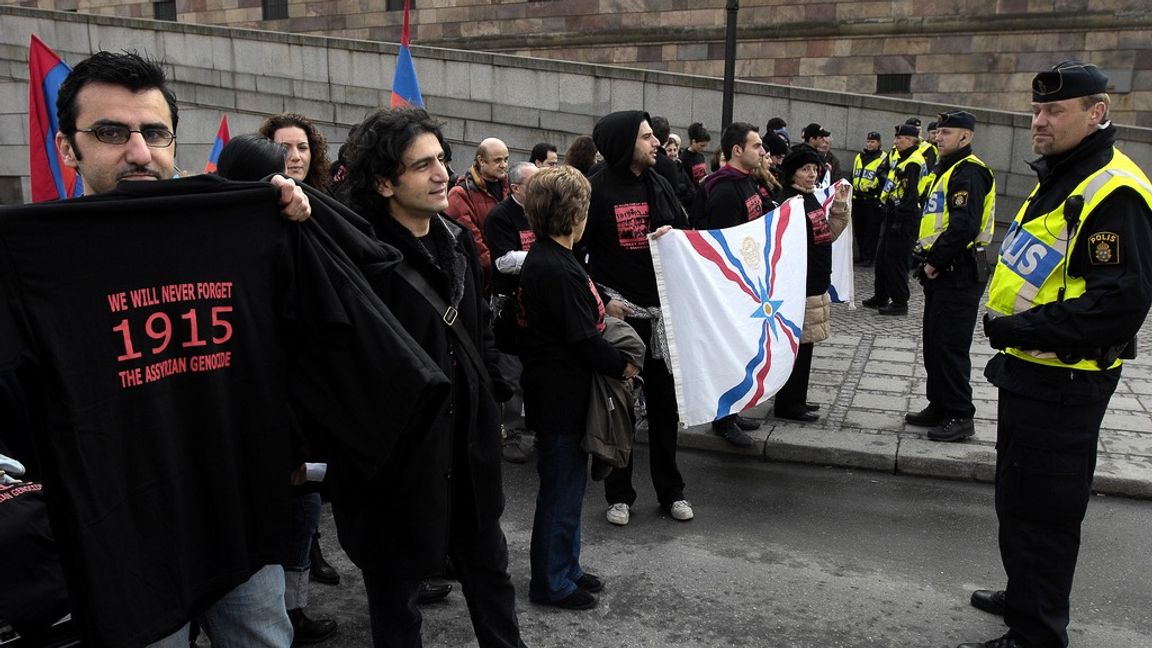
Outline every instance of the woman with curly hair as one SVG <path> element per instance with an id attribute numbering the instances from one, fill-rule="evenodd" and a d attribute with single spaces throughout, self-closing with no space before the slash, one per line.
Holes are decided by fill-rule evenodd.
<path id="1" fill-rule="evenodd" d="M 575 168 L 587 177 L 596 161 L 597 151 L 596 147 L 591 137 L 586 135 L 581 135 L 574 140 L 564 155 L 564 163 Z"/>
<path id="2" fill-rule="evenodd" d="M 287 151 L 287 163 L 286 174 L 298 182 L 302 182 L 317 189 L 326 190 L 329 178 L 330 165 L 327 152 L 327 141 L 312 121 L 303 115 L 292 113 L 285 113 L 267 117 L 258 129 L 259 133 L 285 147 Z"/>

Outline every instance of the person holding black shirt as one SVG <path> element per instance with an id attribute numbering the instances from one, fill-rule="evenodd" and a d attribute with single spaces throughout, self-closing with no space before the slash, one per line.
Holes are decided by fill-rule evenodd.
<path id="1" fill-rule="evenodd" d="M 803 197 L 807 240 L 806 302 L 801 340 L 793 369 L 787 381 L 775 395 L 774 412 L 776 417 L 806 422 L 817 421 L 819 405 L 807 402 L 807 397 L 814 344 L 830 336 L 830 299 L 827 293 L 831 282 L 832 258 L 832 244 L 847 226 L 849 217 L 847 202 L 851 189 L 845 185 L 837 187 L 833 202 L 827 211 L 813 193 L 820 178 L 825 171 L 823 159 L 815 149 L 807 146 L 798 146 L 784 159 L 783 172 L 785 187 L 782 197 L 785 201 L 798 195 Z"/>
<path id="2" fill-rule="evenodd" d="M 594 608 L 602 583 L 596 576 L 584 572 L 580 564 L 580 517 L 588 470 L 588 454 L 580 447 L 586 425 L 593 372 L 624 379 L 635 377 L 640 370 L 603 338 L 605 308 L 596 288 L 571 251 L 584 232 L 591 188 L 589 182 L 575 169 L 564 167 L 539 172 L 527 188 L 524 208 L 538 238 L 525 259 L 520 291 L 526 328 L 522 334 L 526 412 L 532 428 L 537 431 L 539 488 L 531 542 L 532 575 L 529 594 L 533 602 L 569 609 Z"/>
<path id="3" fill-rule="evenodd" d="M 500 523 L 504 501 L 501 475 L 500 402 L 511 397 L 511 388 L 499 374 L 484 289 L 484 275 L 472 236 L 458 223 L 440 214 L 447 208 L 448 177 L 444 164 L 441 127 L 423 109 L 399 109 L 374 112 L 359 126 L 348 144 L 347 195 L 350 205 L 370 223 L 379 241 L 397 248 L 404 256 L 394 270 L 380 274 L 374 288 L 403 326 L 451 380 L 452 394 L 424 434 L 411 437 L 371 482 L 339 467 L 352 459 L 334 454 L 330 463 L 335 518 L 342 547 L 363 572 L 375 647 L 420 647 L 422 617 L 416 606 L 421 579 L 441 573 L 445 555 L 450 556 L 468 606 L 480 648 L 515 648 L 523 646 L 515 608 L 515 591 L 509 576 L 507 544 Z"/>
<path id="4" fill-rule="evenodd" d="M 594 128 L 593 138 L 605 161 L 604 168 L 591 178 L 592 192 L 588 221 L 578 256 L 588 253 L 588 272 L 609 298 L 606 307 L 608 314 L 627 321 L 640 335 L 647 347 L 643 373 L 647 403 L 651 476 L 659 504 L 677 521 L 693 519 L 692 507 L 684 497 L 684 482 L 676 462 L 678 417 L 673 378 L 666 363 L 660 305 L 648 236 L 662 226 L 686 227 L 686 216 L 670 184 L 652 170 L 659 145 L 652 131 L 647 112 L 622 110 L 603 117 Z M 625 467 L 614 471 L 605 479 L 605 493 L 609 506 L 607 519 L 614 524 L 627 525 L 637 494 L 632 484 L 632 461 Z"/>

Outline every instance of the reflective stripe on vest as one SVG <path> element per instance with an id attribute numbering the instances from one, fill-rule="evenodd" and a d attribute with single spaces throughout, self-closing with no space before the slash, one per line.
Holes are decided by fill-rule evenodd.
<path id="1" fill-rule="evenodd" d="M 971 154 L 949 168 L 934 184 L 930 191 L 924 208 L 919 231 L 919 244 L 925 250 L 929 250 L 941 233 L 947 229 L 949 222 L 949 206 L 946 199 L 950 192 L 948 184 L 955 169 L 967 161 L 987 169 L 987 165 L 974 154 Z M 968 248 L 978 245 L 988 245 L 992 240 L 994 226 L 995 196 L 995 180 L 993 175 L 992 185 L 984 200 L 980 229 L 975 241 L 968 243 Z"/>
<path id="2" fill-rule="evenodd" d="M 1067 253 L 1076 247 L 1081 228 L 1077 226 L 1069 238 L 1068 226 L 1064 216 L 1064 200 L 1052 211 L 1026 222 L 1022 222 L 1028 206 L 1037 191 L 1037 187 L 1021 207 L 1005 236 L 989 290 L 988 309 L 994 314 L 1011 315 L 1027 311 L 1036 306 L 1059 301 L 1062 288 L 1064 299 L 1074 299 L 1086 292 L 1084 278 L 1067 274 Z M 1135 189 L 1152 211 L 1152 183 L 1138 166 L 1118 149 L 1113 149 L 1113 158 L 1104 167 L 1090 175 L 1068 195 L 1083 195 L 1084 204 L 1079 223 L 1085 223 L 1093 210 L 1115 190 L 1124 187 Z M 1052 366 L 1093 371 L 1102 370 L 1093 360 L 1082 360 L 1073 364 L 1061 362 L 1053 353 L 1040 350 L 1025 350 L 1011 347 L 1005 350 L 1008 354 L 1036 363 Z M 1109 368 L 1119 366 L 1122 361 L 1116 360 Z"/>
<path id="3" fill-rule="evenodd" d="M 921 167 L 920 179 L 916 191 L 918 196 L 922 194 L 925 188 L 927 177 L 926 162 L 919 151 L 914 151 L 905 158 L 899 161 L 890 171 L 884 185 L 881 195 L 881 202 L 886 202 L 890 198 L 895 202 L 899 203 L 904 195 L 904 190 L 898 186 L 896 179 L 903 176 L 907 166 L 911 164 L 917 164 Z"/>
<path id="4" fill-rule="evenodd" d="M 871 192 L 879 187 L 879 179 L 877 176 L 877 171 L 880 166 L 886 159 L 886 154 L 881 153 L 866 165 L 862 165 L 861 157 L 860 153 L 856 156 L 853 167 L 852 185 L 855 191 L 865 193 Z"/>

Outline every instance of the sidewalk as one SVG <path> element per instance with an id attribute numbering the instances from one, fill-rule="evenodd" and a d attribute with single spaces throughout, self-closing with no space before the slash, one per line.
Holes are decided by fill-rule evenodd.
<path id="1" fill-rule="evenodd" d="M 737 449 L 712 433 L 709 424 L 681 431 L 680 447 L 753 455 L 768 461 L 784 461 L 851 467 L 903 474 L 990 482 L 994 480 L 997 392 L 983 377 L 983 368 L 994 351 L 987 343 L 978 324 L 972 347 L 972 385 L 976 409 L 976 436 L 961 443 L 933 443 L 924 436 L 928 429 L 904 424 L 903 414 L 925 407 L 925 375 L 922 362 L 921 322 L 923 307 L 923 291 L 914 281 L 908 317 L 882 316 L 863 306 L 851 311 L 847 304 L 833 304 L 832 337 L 815 346 L 809 401 L 821 404 L 820 421 L 804 424 L 773 418 L 770 402 L 744 413 L 765 419 L 761 429 L 751 434 L 756 441 L 751 449 Z M 1152 499 L 1152 329 L 1147 325 L 1141 330 L 1138 359 L 1125 362 L 1121 381 L 1102 425 L 1094 487 L 1098 493 Z M 856 268 L 856 302 L 872 296 L 872 268 Z"/>

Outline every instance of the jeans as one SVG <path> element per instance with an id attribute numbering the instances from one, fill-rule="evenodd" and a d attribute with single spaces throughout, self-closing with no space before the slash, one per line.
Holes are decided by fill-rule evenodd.
<path id="1" fill-rule="evenodd" d="M 581 447 L 581 434 L 560 434 L 538 430 L 537 441 L 539 487 L 530 547 L 531 573 L 529 596 L 533 601 L 554 602 L 562 600 L 573 594 L 577 588 L 576 581 L 584 575 L 579 563 L 581 544 L 581 511 L 587 480 L 588 456 Z"/>
<path id="2" fill-rule="evenodd" d="M 310 552 L 312 539 L 318 525 L 321 507 L 321 498 L 318 492 L 298 494 L 292 498 L 292 519 L 291 534 L 288 558 L 284 566 L 285 574 L 285 605 L 288 610 L 304 608 L 308 605 L 309 588 Z"/>
<path id="3" fill-rule="evenodd" d="M 213 648 L 289 648 L 293 639 L 293 630 L 284 606 L 284 573 L 281 565 L 266 565 L 251 576 L 247 581 L 236 587 L 197 617 L 198 622 L 211 641 Z M 149 645 L 145 648 L 189 648 L 189 623 L 185 625 L 173 634 Z"/>

